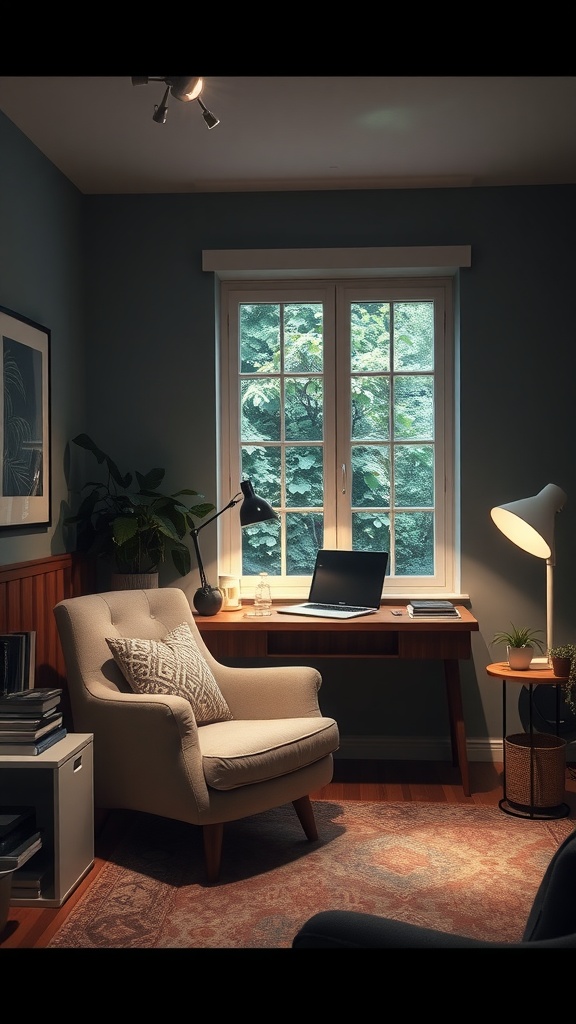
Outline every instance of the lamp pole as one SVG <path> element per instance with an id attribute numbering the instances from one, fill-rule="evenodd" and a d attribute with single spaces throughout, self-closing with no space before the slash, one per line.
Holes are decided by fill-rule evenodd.
<path id="1" fill-rule="evenodd" d="M 553 646 L 553 573 L 554 559 L 552 555 L 546 562 L 546 580 L 547 600 L 546 604 L 547 612 L 546 636 L 547 648 L 547 657 L 550 662 L 550 651 Z"/>

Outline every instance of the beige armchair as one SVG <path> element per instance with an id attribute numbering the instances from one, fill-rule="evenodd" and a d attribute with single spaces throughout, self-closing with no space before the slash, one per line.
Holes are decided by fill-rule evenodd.
<path id="1" fill-rule="evenodd" d="M 130 809 L 202 825 L 207 881 L 217 882 L 220 869 L 224 823 L 292 802 L 308 840 L 316 840 L 317 830 L 309 794 L 331 781 L 333 770 L 333 753 L 340 743 L 336 721 L 322 716 L 317 699 L 322 677 L 315 669 L 306 667 L 227 667 L 217 662 L 204 644 L 185 593 L 177 588 L 114 592 L 63 599 L 53 610 L 64 654 L 74 731 L 93 733 L 95 806 L 102 809 Z M 120 639 L 147 641 L 139 647 L 165 650 L 163 643 L 183 622 L 204 669 L 211 674 L 228 713 L 226 719 L 198 724 L 189 699 L 169 692 L 134 692 L 107 641 L 119 648 L 135 646 Z M 156 670 L 161 683 L 156 689 L 170 689 L 171 678 L 162 676 L 166 663 Z M 137 672 L 143 663 L 140 650 L 129 665 Z"/>

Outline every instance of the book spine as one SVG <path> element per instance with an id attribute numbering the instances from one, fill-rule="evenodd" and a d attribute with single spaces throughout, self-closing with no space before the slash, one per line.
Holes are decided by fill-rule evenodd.
<path id="1" fill-rule="evenodd" d="M 8 717 L 23 718 L 38 718 L 46 715 L 51 711 L 55 711 L 60 704 L 60 697 L 45 698 L 40 700 L 24 699 L 24 694 L 20 700 L 19 695 L 13 694 L 2 700 L 0 697 L 0 717 L 4 718 Z"/>
<path id="2" fill-rule="evenodd" d="M 13 713 L 42 714 L 59 704 L 63 689 L 37 688 L 31 688 L 16 692 L 0 692 L 0 713 Z M 0 636 L 0 649 L 3 640 Z M 0 665 L 3 663 L 0 657 Z"/>
<path id="3" fill-rule="evenodd" d="M 4 695 L 22 692 L 33 687 L 35 675 L 35 631 L 22 631 L 0 635 L 0 692 Z M 33 654 L 34 660 L 34 666 L 31 661 Z"/>
<path id="4" fill-rule="evenodd" d="M 17 827 L 6 837 L 0 840 L 0 856 L 10 855 L 14 850 L 23 844 L 37 831 L 34 819 L 31 819 Z"/>
<path id="5" fill-rule="evenodd" d="M 67 731 L 64 726 L 49 734 L 37 743 L 5 743 L 0 740 L 0 756 L 21 756 L 38 755 L 62 739 L 67 735 Z"/>
<path id="6" fill-rule="evenodd" d="M 15 634 L 21 638 L 22 644 L 22 656 L 20 686 L 20 690 L 28 690 L 34 688 L 36 672 L 36 631 L 21 631 Z"/>
<path id="7" fill-rule="evenodd" d="M 41 725 L 35 729 L 27 729 L 22 726 L 15 728 L 11 727 L 9 723 L 0 723 L 0 742 L 4 741 L 13 743 L 20 742 L 36 743 L 40 738 L 54 730 L 62 726 L 63 714 L 59 714 L 54 720 Z"/>
<path id="8" fill-rule="evenodd" d="M 29 859 L 42 845 L 42 835 L 40 830 L 31 836 L 10 854 L 0 856 L 0 872 L 10 870 L 14 870 L 19 867 Z"/>
<path id="9" fill-rule="evenodd" d="M 4 640 L 0 638 L 0 692 L 3 696 L 8 694 L 9 660 L 9 644 Z"/>

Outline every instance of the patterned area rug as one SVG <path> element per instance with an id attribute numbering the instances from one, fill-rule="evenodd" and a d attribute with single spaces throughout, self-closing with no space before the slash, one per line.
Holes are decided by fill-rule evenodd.
<path id="1" fill-rule="evenodd" d="M 291 805 L 225 826 L 222 875 L 219 885 L 206 885 L 203 876 L 203 854 L 200 828 L 134 812 L 127 832 L 109 862 L 48 945 L 52 948 L 289 948 L 294 934 L 310 915 L 322 909 L 346 908 L 370 912 L 479 938 L 509 941 L 520 939 L 535 892 L 554 850 L 574 828 L 573 820 L 534 821 L 511 818 L 496 808 L 437 803 L 314 802 L 320 839 L 311 844 L 306 840 Z"/>

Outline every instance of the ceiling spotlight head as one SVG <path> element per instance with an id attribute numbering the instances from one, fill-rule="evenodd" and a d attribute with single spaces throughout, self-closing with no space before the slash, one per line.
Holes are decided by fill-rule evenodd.
<path id="1" fill-rule="evenodd" d="M 167 104 L 168 98 L 170 91 L 170 87 L 168 87 L 165 92 L 161 105 L 155 105 L 153 117 L 153 121 L 163 124 L 166 122 L 168 109 Z"/>
<path id="2" fill-rule="evenodd" d="M 209 130 L 213 128 L 220 123 L 219 119 L 209 110 L 207 108 L 199 97 L 197 97 L 199 103 L 202 109 L 202 115 L 205 122 Z"/>
<path id="3" fill-rule="evenodd" d="M 170 87 L 171 94 L 177 99 L 184 102 L 188 102 L 199 97 L 203 87 L 203 79 L 200 77 L 167 77 L 165 80 Z"/>

